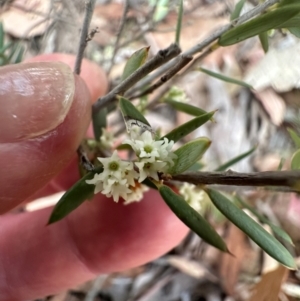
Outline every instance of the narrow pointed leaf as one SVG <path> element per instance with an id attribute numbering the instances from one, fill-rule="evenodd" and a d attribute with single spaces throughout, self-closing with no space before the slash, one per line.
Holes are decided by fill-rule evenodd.
<path id="1" fill-rule="evenodd" d="M 94 171 L 90 172 L 83 177 L 76 183 L 63 195 L 59 201 L 55 206 L 51 214 L 48 224 L 51 224 L 58 221 L 62 219 L 78 207 L 85 201 L 93 196 L 95 187 L 94 185 L 88 184 L 85 181 L 93 178 L 95 173 L 101 173 L 103 169 L 102 167 L 97 167 Z"/>
<path id="2" fill-rule="evenodd" d="M 105 109 L 102 109 L 96 113 L 93 113 L 92 117 L 92 121 L 93 125 L 94 136 L 97 141 L 100 141 L 100 138 L 102 134 L 102 129 L 107 127 L 107 108 L 103 108 Z"/>
<path id="3" fill-rule="evenodd" d="M 290 19 L 297 15 L 300 11 L 300 4 L 294 4 L 278 8 L 275 10 L 268 12 L 253 19 L 243 24 L 239 25 L 228 31 L 219 38 L 218 44 L 222 46 L 228 46 L 237 43 L 271 29 L 279 27 Z"/>
<path id="4" fill-rule="evenodd" d="M 0 22 L 0 49 L 2 49 L 4 45 L 4 39 L 5 35 L 4 31 L 3 24 L 4 23 Z"/>
<path id="5" fill-rule="evenodd" d="M 293 154 L 291 162 L 291 169 L 294 170 L 299 170 L 300 168 L 300 149 L 298 150 Z"/>
<path id="6" fill-rule="evenodd" d="M 195 106 L 177 101 L 176 101 L 169 99 L 165 99 L 164 102 L 170 105 L 177 110 L 188 114 L 194 116 L 200 116 L 206 114 L 207 112 Z"/>
<path id="7" fill-rule="evenodd" d="M 287 28 L 290 32 L 291 33 L 297 37 L 298 38 L 300 38 L 300 26 L 298 27 L 293 27 Z"/>
<path id="8" fill-rule="evenodd" d="M 167 15 L 169 11 L 169 0 L 157 0 L 157 3 L 155 12 L 153 17 L 153 21 L 155 22 L 159 22 L 163 20 Z"/>
<path id="9" fill-rule="evenodd" d="M 21 45 L 20 45 L 17 50 L 16 53 L 17 53 L 13 61 L 11 62 L 14 64 L 20 63 L 23 59 L 24 51 L 25 53 L 25 48 Z"/>
<path id="10" fill-rule="evenodd" d="M 167 138 L 176 142 L 185 136 L 189 134 L 199 127 L 204 124 L 212 118 L 215 112 L 214 110 L 214 112 L 210 112 L 208 113 L 195 118 L 188 122 L 178 127 L 160 139 L 164 140 L 163 139 L 163 138 Z"/>
<path id="11" fill-rule="evenodd" d="M 253 89 L 253 87 L 251 85 L 239 80 L 234 79 L 223 75 L 209 70 L 204 68 L 198 68 L 199 70 L 200 71 L 207 74 L 208 75 L 223 81 L 230 83 L 235 84 L 248 88 Z"/>
<path id="12" fill-rule="evenodd" d="M 287 129 L 290 135 L 290 136 L 292 139 L 297 148 L 300 148 L 300 138 L 299 136 L 293 129 L 289 128 Z"/>
<path id="13" fill-rule="evenodd" d="M 280 24 L 280 26 L 275 27 L 277 28 L 287 28 L 292 27 L 299 28 L 300 26 L 300 14 L 297 14 L 297 15 L 287 21 L 282 24 Z"/>
<path id="14" fill-rule="evenodd" d="M 180 37 L 182 24 L 183 10 L 183 0 L 179 0 L 179 9 L 176 28 L 176 34 L 175 41 L 179 46 L 180 44 Z"/>
<path id="15" fill-rule="evenodd" d="M 230 19 L 231 21 L 237 19 L 239 17 L 242 10 L 246 1 L 247 0 L 240 0 L 235 6 L 235 7 L 231 15 Z"/>
<path id="16" fill-rule="evenodd" d="M 211 143 L 211 142 L 208 138 L 202 137 L 189 142 L 182 146 L 174 152 L 177 156 L 177 160 L 176 158 L 175 163 L 168 171 L 168 174 L 174 175 L 179 174 L 185 171 L 195 164 L 196 162 L 200 160 L 200 159 L 209 147 Z"/>
<path id="17" fill-rule="evenodd" d="M 263 49 L 265 53 L 267 53 L 269 48 L 268 36 L 268 32 L 266 31 L 267 32 L 263 32 L 259 34 L 259 38 Z"/>
<path id="18" fill-rule="evenodd" d="M 222 194 L 217 191 L 210 189 L 206 189 L 206 191 L 214 205 L 219 209 L 222 214 L 228 218 L 228 219 L 245 233 L 258 245 L 268 254 L 282 264 L 287 267 L 291 269 L 296 269 L 295 261 L 292 256 L 288 251 L 275 237 L 270 234 L 250 217 L 240 209 L 237 207 Z"/>
<path id="19" fill-rule="evenodd" d="M 7 60 L 10 62 L 13 57 L 18 49 L 19 46 L 18 43 L 13 43 L 9 50 L 9 53 L 7 57 Z"/>
<path id="20" fill-rule="evenodd" d="M 237 196 L 234 198 L 236 199 L 238 203 L 240 203 L 242 207 L 247 209 L 259 219 L 259 221 L 265 224 L 269 225 L 272 230 L 272 231 L 281 241 L 294 245 L 294 244 L 291 238 L 284 230 L 277 226 L 272 223 L 246 202 L 239 197 Z"/>
<path id="21" fill-rule="evenodd" d="M 150 46 L 146 46 L 148 47 L 144 47 L 134 52 L 128 60 L 125 66 L 123 73 L 121 77 L 121 80 L 125 80 L 128 77 L 135 71 L 144 64 L 148 56 L 148 51 L 149 53 Z"/>
<path id="22" fill-rule="evenodd" d="M 146 119 L 131 102 L 126 99 L 122 97 L 119 98 L 119 103 L 122 114 L 126 124 L 126 125 L 128 132 L 133 124 L 134 124 L 148 130 L 151 130 L 151 127 L 149 123 Z"/>
<path id="23" fill-rule="evenodd" d="M 251 154 L 256 150 L 256 147 L 253 147 L 253 148 L 246 152 L 234 158 L 218 167 L 218 168 L 214 170 L 219 172 L 222 171 L 223 171 L 227 169 L 233 165 L 239 162 L 250 155 Z"/>
<path id="24" fill-rule="evenodd" d="M 228 252 L 227 246 L 223 240 L 210 224 L 196 211 L 179 195 L 175 193 L 172 189 L 162 184 L 159 188 L 159 192 L 166 203 L 179 219 L 189 227 L 193 231 L 205 241 L 209 244 L 224 252 Z"/>

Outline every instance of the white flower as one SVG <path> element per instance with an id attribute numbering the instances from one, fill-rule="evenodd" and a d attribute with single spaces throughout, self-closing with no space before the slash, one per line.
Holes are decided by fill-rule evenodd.
<path id="1" fill-rule="evenodd" d="M 139 202 L 143 197 L 143 193 L 149 190 L 149 188 L 147 186 L 136 183 L 136 186 L 133 188 L 131 188 L 131 193 L 128 194 L 126 198 L 126 200 L 124 204 L 127 205 L 133 202 Z"/>
<path id="2" fill-rule="evenodd" d="M 204 198 L 204 192 L 196 186 L 192 184 L 186 183 L 184 183 L 180 188 L 179 192 L 184 198 L 189 205 L 197 211 L 199 212 L 202 208 L 201 203 L 203 202 Z"/>
<path id="3" fill-rule="evenodd" d="M 89 184 L 94 184 L 95 186 L 94 194 L 96 194 L 100 192 L 103 188 L 103 185 L 102 178 L 101 174 L 95 174 L 93 179 L 89 180 L 86 180 L 86 183 Z"/>
<path id="4" fill-rule="evenodd" d="M 177 155 L 172 152 L 171 151 L 172 148 L 174 144 L 174 141 L 170 141 L 166 138 L 164 138 L 164 142 L 159 149 L 159 159 L 162 161 L 167 161 L 171 167 L 172 166 L 174 165 L 174 161 L 177 157 Z"/>
<path id="5" fill-rule="evenodd" d="M 108 197 L 110 197 L 112 196 L 115 202 L 118 202 L 119 198 L 120 197 L 121 197 L 126 200 L 127 196 L 127 194 L 131 193 L 131 191 L 128 187 L 127 180 L 125 179 L 119 181 L 116 179 L 108 179 L 107 182 L 104 182 L 104 190 L 103 188 L 102 194 L 104 194 Z"/>
<path id="6" fill-rule="evenodd" d="M 101 146 L 105 148 L 106 149 L 111 149 L 113 147 L 114 141 L 114 137 L 112 132 L 108 131 L 104 128 L 102 128 L 102 134 L 100 138 L 100 140 Z"/>
<path id="7" fill-rule="evenodd" d="M 159 162 L 153 161 L 155 162 L 151 162 L 144 160 L 143 161 L 137 162 L 135 162 L 135 164 L 139 169 L 139 180 L 140 184 L 143 180 L 145 180 L 147 176 L 151 177 L 157 181 L 159 181 L 158 175 L 157 173 L 158 171 L 162 171 L 166 165 L 166 162 Z"/>
<path id="8" fill-rule="evenodd" d="M 104 170 L 101 174 L 101 177 L 103 181 L 108 178 L 114 177 L 119 180 L 122 180 L 124 176 L 125 171 L 128 170 L 128 171 L 133 169 L 133 164 L 130 162 L 121 161 L 121 160 L 118 155 L 116 150 L 115 150 L 110 158 L 98 158 L 98 159 L 103 165 Z"/>

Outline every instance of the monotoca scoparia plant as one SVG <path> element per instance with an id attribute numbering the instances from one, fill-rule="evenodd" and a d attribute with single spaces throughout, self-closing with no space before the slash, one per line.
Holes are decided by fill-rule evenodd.
<path id="1" fill-rule="evenodd" d="M 212 121 L 216 111 L 208 112 L 180 100 L 185 99 L 184 93 L 173 85 L 156 103 L 147 103 L 147 96 L 168 81 L 172 81 L 174 76 L 193 60 L 193 55 L 202 52 L 201 56 L 196 58 L 199 63 L 205 56 L 219 48 L 235 44 L 255 36 L 259 36 L 263 49 L 268 52 L 268 30 L 285 28 L 295 35 L 300 35 L 296 27 L 300 13 L 300 4 L 298 0 L 269 0 L 240 16 L 245 0 L 241 0 L 234 9 L 231 16 L 231 21 L 200 43 L 182 53 L 179 45 L 184 2 L 179 1 L 178 19 L 174 43 L 148 60 L 149 47 L 145 47 L 133 53 L 127 62 L 119 84 L 93 105 L 93 123 L 95 139 L 84 141 L 78 152 L 82 161 L 81 169 L 82 177 L 74 186 L 65 193 L 55 207 L 49 220 L 49 224 L 59 221 L 95 194 L 101 193 L 116 202 L 122 202 L 129 207 L 131 203 L 143 201 L 143 194 L 150 189 L 156 189 L 169 207 L 187 226 L 209 244 L 224 252 L 230 253 L 223 239 L 203 216 L 203 201 L 209 201 L 227 218 L 245 233 L 269 255 L 288 268 L 295 269 L 296 265 L 292 256 L 286 247 L 292 245 L 291 239 L 286 232 L 263 217 L 239 195 L 226 195 L 208 186 L 212 184 L 250 186 L 281 186 L 298 191 L 300 186 L 300 173 L 296 171 L 279 171 L 266 174 L 241 174 L 225 171 L 231 166 L 253 153 L 254 148 L 222 165 L 213 172 L 201 172 L 203 166 L 199 161 L 212 142 L 206 137 L 197 138 L 178 147 L 178 142 L 205 123 Z M 144 115 L 148 110 L 159 103 L 164 103 L 179 111 L 192 115 L 194 118 L 163 136 L 155 132 Z M 121 110 L 127 135 L 126 139 L 116 146 L 114 129 L 107 130 L 107 115 L 116 110 Z M 218 79 L 252 89 L 249 84 L 200 67 L 196 68 L 191 64 L 196 72 L 203 72 Z M 91 7 L 88 7 L 81 40 L 85 42 L 89 40 L 88 29 Z M 291 169 L 300 169 L 300 150 L 294 154 Z M 258 218 L 258 223 L 242 210 L 247 208 Z M 298 147 L 300 138 L 295 132 L 289 132 Z M 260 224 L 269 224 L 272 233 L 268 233 Z M 137 107 L 132 104 L 131 99 L 141 99 Z M 83 51 L 81 47 L 77 57 L 82 57 Z M 152 74 L 148 76 L 154 69 L 156 77 Z M 90 1 L 88 5 L 93 5 L 94 1 Z"/>

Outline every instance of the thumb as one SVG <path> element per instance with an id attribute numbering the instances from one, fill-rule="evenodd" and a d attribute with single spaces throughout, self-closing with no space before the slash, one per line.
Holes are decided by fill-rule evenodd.
<path id="1" fill-rule="evenodd" d="M 44 63 L 40 62 L 7 66 L 0 69 L 0 178 L 0 187 L 1 191 L 0 202 L 0 214 L 16 206 L 42 187 L 67 164 L 74 153 L 86 131 L 90 120 L 91 108 L 90 95 L 83 81 L 73 74 L 72 70 L 66 65 L 58 62 Z"/>

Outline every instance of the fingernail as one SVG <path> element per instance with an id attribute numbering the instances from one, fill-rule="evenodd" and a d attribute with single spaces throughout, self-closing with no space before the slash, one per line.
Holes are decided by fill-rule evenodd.
<path id="1" fill-rule="evenodd" d="M 75 82 L 72 70 L 65 64 L 58 62 L 33 62 L 7 66 L 0 68 L 0 142 L 12 142 L 30 139 L 40 136 L 54 129 L 63 122 L 69 110 L 74 98 Z"/>

